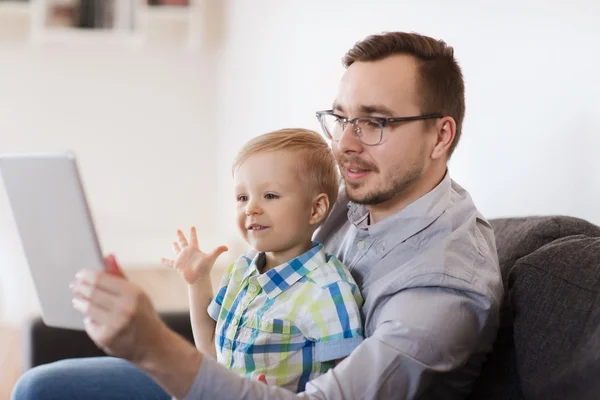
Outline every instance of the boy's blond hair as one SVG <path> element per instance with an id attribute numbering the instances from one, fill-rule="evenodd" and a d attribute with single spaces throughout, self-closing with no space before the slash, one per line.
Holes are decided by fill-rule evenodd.
<path id="1" fill-rule="evenodd" d="M 335 159 L 327 142 L 317 133 L 311 130 L 299 128 L 290 128 L 279 130 L 261 135 L 252 139 L 245 144 L 239 152 L 234 161 L 232 169 L 232 173 L 251 156 L 258 153 L 285 150 L 297 152 L 302 156 L 302 161 L 298 163 L 299 176 L 305 179 L 312 189 L 317 193 L 324 193 L 329 197 L 330 208 L 337 199 L 339 187 L 339 179 Z"/>

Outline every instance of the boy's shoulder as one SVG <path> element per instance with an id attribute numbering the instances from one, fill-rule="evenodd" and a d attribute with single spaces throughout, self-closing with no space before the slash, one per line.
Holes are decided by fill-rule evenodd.
<path id="1" fill-rule="evenodd" d="M 333 255 L 324 252 L 324 259 L 321 264 L 306 275 L 306 278 L 321 288 L 326 288 L 336 283 L 344 282 L 352 286 L 356 286 L 356 283 L 348 269 L 338 258 Z"/>
<path id="2" fill-rule="evenodd" d="M 241 255 L 232 263 L 231 263 L 227 269 L 226 274 L 230 279 L 237 275 L 241 274 L 245 274 L 255 258 L 260 253 L 256 250 L 251 248 L 246 251 Z"/>
<path id="3" fill-rule="evenodd" d="M 357 286 L 357 285 L 347 267 L 335 256 L 325 252 L 322 246 L 319 252 L 309 259 L 308 263 L 318 263 L 310 269 L 311 270 L 296 282 L 302 284 L 311 284 L 324 289 L 336 283 L 343 282 L 351 286 Z M 233 278 L 235 276 L 239 277 L 246 274 L 249 268 L 259 253 L 256 249 L 251 248 L 242 254 L 230 267 L 229 275 Z"/>
<path id="4" fill-rule="evenodd" d="M 243 268 L 247 268 L 252 262 L 255 259 L 259 252 L 255 249 L 251 248 L 247 250 L 242 254 L 242 255 L 238 257 L 234 263 L 234 269 Z"/>

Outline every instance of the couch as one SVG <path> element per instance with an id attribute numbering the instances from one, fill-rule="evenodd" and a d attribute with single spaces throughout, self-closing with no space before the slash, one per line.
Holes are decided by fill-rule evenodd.
<path id="1" fill-rule="evenodd" d="M 493 350 L 483 368 L 468 400 L 567 399 L 600 399 L 600 227 L 580 219 L 562 216 L 494 219 L 490 221 L 494 228 L 505 291 L 504 305 L 501 310 L 501 324 Z M 46 327 L 37 317 L 25 328 L 25 368 L 67 358 L 104 355 L 84 333 Z M 188 313 L 165 313 L 161 316 L 169 326 L 188 340 L 193 341 Z"/>

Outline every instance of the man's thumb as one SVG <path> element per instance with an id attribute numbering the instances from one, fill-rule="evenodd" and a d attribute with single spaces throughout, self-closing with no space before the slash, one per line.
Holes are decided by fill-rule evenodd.
<path id="1" fill-rule="evenodd" d="M 124 278 L 126 278 L 125 274 L 123 272 L 118 264 L 114 255 L 112 254 L 111 254 L 105 257 L 105 263 L 107 270 L 108 273 L 117 276 Z"/>

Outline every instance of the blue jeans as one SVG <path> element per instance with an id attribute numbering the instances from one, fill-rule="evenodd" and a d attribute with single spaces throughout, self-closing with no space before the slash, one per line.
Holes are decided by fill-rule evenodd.
<path id="1" fill-rule="evenodd" d="M 123 360 L 110 357 L 97 357 L 94 358 L 70 359 L 40 366 L 27 371 L 18 381 L 12 393 L 11 400 L 25 400 L 84 399 L 88 400 L 101 399 L 146 399 L 155 400 L 172 399 L 169 395 L 146 374 L 131 364 Z"/>

